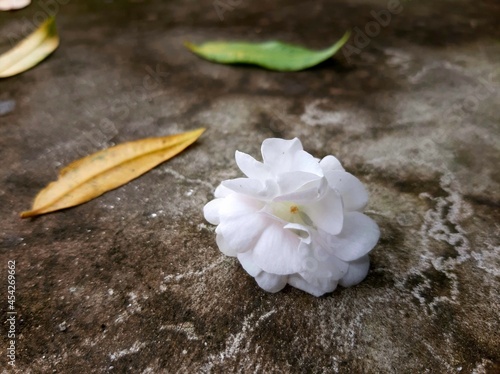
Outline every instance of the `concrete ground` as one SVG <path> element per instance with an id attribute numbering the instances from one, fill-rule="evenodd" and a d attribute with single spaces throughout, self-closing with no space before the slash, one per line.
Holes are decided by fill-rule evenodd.
<path id="1" fill-rule="evenodd" d="M 414 1 L 341 0 L 337 1 L 254 0 L 111 1 L 41 0 L 16 13 L 0 12 L 0 53 L 55 10 L 62 44 L 48 60 L 22 75 L 0 81 L 0 262 L 1 372 L 31 373 L 470 373 L 500 373 L 500 252 L 499 248 L 500 196 L 500 117 L 498 106 L 500 95 L 500 4 L 496 0 Z M 214 228 L 203 219 L 202 210 L 220 180 L 240 176 L 233 157 L 236 149 L 258 156 L 261 140 L 270 137 L 300 138 L 306 150 L 319 157 L 332 154 L 365 183 L 372 197 L 366 212 L 381 226 L 381 240 L 372 253 L 370 273 L 362 284 L 318 298 L 288 287 L 276 295 L 263 292 L 234 259 L 223 256 L 216 247 Z M 53 179 L 63 165 L 105 147 L 130 140 L 185 131 L 204 126 L 208 130 L 192 148 L 131 183 L 79 207 L 24 221 L 17 214 L 29 208 L 36 193 Z M 279 73 L 248 66 L 223 66 L 202 60 L 185 49 L 182 43 L 218 39 L 281 40 L 319 49 L 332 44 L 349 28 L 356 30 L 347 48 L 330 61 L 303 72 Z M 8 260 L 16 262 L 16 367 L 7 367 L 8 330 L 7 275 Z"/>

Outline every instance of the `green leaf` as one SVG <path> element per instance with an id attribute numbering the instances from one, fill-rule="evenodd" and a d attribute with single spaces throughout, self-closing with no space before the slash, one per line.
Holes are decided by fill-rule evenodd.
<path id="1" fill-rule="evenodd" d="M 35 66 L 43 60 L 55 50 L 59 44 L 59 39 L 56 28 L 55 19 L 52 17 L 48 19 L 33 32 L 14 47 L 0 56 L 0 78 L 13 76 L 23 72 Z"/>
<path id="2" fill-rule="evenodd" d="M 299 71 L 316 65 L 333 56 L 348 40 L 351 32 L 347 31 L 342 38 L 329 48 L 317 51 L 277 41 L 271 41 L 260 43 L 234 42 L 206 42 L 200 45 L 196 45 L 186 42 L 185 46 L 193 52 L 201 57 L 211 61 L 225 64 L 240 63 L 254 64 L 271 70 L 284 71 Z"/>

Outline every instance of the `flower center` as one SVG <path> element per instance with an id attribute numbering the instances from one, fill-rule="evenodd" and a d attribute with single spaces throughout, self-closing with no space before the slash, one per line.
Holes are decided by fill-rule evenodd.
<path id="1" fill-rule="evenodd" d="M 287 222 L 300 224 L 310 226 L 312 225 L 312 222 L 308 215 L 304 212 L 300 205 L 293 202 L 273 202 L 270 207 L 272 214 L 283 220 Z"/>

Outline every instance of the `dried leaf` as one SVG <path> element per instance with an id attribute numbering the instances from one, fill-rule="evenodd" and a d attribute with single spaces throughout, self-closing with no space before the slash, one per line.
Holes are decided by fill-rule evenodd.
<path id="1" fill-rule="evenodd" d="M 340 40 L 330 47 L 326 49 L 317 51 L 308 49 L 298 46 L 287 44 L 277 41 L 272 41 L 261 43 L 233 42 L 207 42 L 200 45 L 196 45 L 186 42 L 185 46 L 196 54 L 210 61 L 227 64 L 236 63 L 245 63 L 258 65 L 271 70 L 284 71 L 298 71 L 311 67 L 320 63 L 333 56 L 348 40 L 350 36 L 350 32 L 346 32 Z"/>
<path id="2" fill-rule="evenodd" d="M 37 195 L 33 204 L 32 210 L 21 213 L 22 218 L 34 216 L 78 205 L 88 201 L 122 185 L 138 177 L 163 162 L 175 156 L 197 140 L 206 129 L 201 128 L 193 131 L 164 137 L 150 138 L 124 143 L 95 153 L 72 163 L 60 171 L 58 180 L 51 183 Z"/>
<path id="3" fill-rule="evenodd" d="M 35 66 L 43 60 L 55 50 L 59 44 L 59 37 L 56 29 L 55 18 L 52 17 L 48 19 L 36 30 L 10 50 L 0 56 L 0 78 L 13 76 L 23 72 Z"/>

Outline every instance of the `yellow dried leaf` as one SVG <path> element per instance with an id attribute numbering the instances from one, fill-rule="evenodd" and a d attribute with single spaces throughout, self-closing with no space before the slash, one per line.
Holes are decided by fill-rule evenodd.
<path id="1" fill-rule="evenodd" d="M 55 50 L 59 44 L 59 37 L 56 28 L 55 19 L 52 17 L 48 19 L 32 33 L 11 49 L 0 56 L 0 78 L 4 78 L 16 75 L 25 71 L 35 66 L 43 60 Z"/>
<path id="2" fill-rule="evenodd" d="M 51 183 L 37 195 L 33 204 L 32 210 L 21 213 L 22 218 L 34 216 L 78 205 L 88 201 L 122 185 L 138 177 L 163 162 L 175 156 L 197 140 L 206 129 L 201 128 L 196 130 L 179 134 L 155 138 L 149 138 L 121 144 L 95 153 L 72 163 L 61 170 L 57 181 Z"/>

